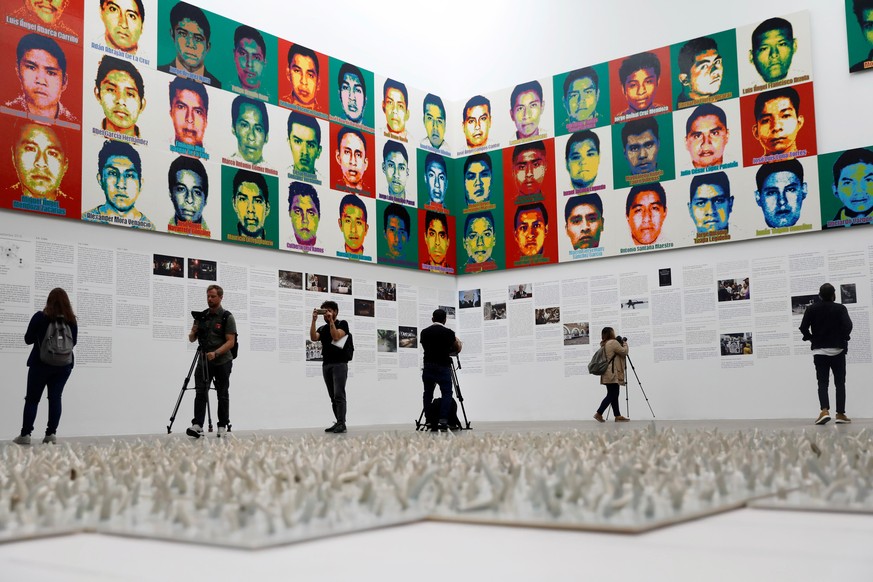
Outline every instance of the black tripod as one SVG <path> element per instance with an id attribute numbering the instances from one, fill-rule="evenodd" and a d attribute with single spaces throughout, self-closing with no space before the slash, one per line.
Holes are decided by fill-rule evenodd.
<path id="1" fill-rule="evenodd" d="M 629 353 L 626 358 L 635 377 L 637 383 L 654 419 L 655 417 L 653 410 L 635 368 Z M 628 418 L 630 418 L 629 405 L 628 383 L 625 384 L 626 394 L 626 413 Z M 607 419 L 609 415 L 609 408 L 607 408 Z"/>
<path id="2" fill-rule="evenodd" d="M 186 390 L 189 390 L 188 386 L 195 368 L 204 380 L 208 381 L 208 374 L 206 356 L 206 352 L 202 345 L 198 345 L 195 355 L 193 359 L 187 375 L 184 380 L 175 405 L 170 418 L 170 422 L 167 426 L 167 433 L 170 434 L 174 422 L 184 394 Z M 213 432 L 213 427 L 207 389 L 207 399 L 206 403 L 207 407 L 208 428 L 208 432 Z M 228 426 L 228 431 L 230 430 L 230 426 Z"/>
<path id="3" fill-rule="evenodd" d="M 464 423 L 460 425 L 460 430 L 472 430 L 471 425 L 467 418 L 464 403 L 464 399 L 460 389 L 457 375 L 457 371 L 462 368 L 458 354 L 456 353 L 451 355 L 454 359 L 451 360 L 451 378 L 454 392 L 457 396 L 459 401 L 464 419 Z M 423 431 L 428 429 L 435 430 L 437 426 L 432 426 L 422 420 L 425 416 L 427 407 L 423 407 L 419 419 L 415 421 L 416 431 Z"/>

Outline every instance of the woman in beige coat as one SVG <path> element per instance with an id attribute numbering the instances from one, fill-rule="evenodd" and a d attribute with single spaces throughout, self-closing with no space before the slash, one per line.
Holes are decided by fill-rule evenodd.
<path id="1" fill-rule="evenodd" d="M 607 387 L 607 395 L 603 400 L 593 418 L 599 422 L 605 422 L 602 415 L 611 404 L 616 422 L 626 422 L 630 420 L 620 414 L 619 401 L 620 385 L 626 385 L 625 371 L 626 367 L 626 356 L 629 350 L 626 341 L 618 341 L 613 327 L 604 327 L 602 331 L 602 340 L 600 345 L 605 347 L 606 358 L 609 363 L 606 371 L 601 377 L 600 383 Z"/>

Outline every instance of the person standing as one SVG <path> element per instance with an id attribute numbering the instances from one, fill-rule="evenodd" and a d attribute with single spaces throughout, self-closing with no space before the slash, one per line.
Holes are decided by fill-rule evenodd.
<path id="1" fill-rule="evenodd" d="M 195 389 L 194 416 L 191 427 L 186 430 L 186 434 L 194 438 L 199 438 L 203 433 L 202 429 L 208 403 L 208 389 L 213 380 L 217 391 L 218 409 L 217 437 L 224 437 L 230 425 L 229 414 L 229 379 L 233 364 L 233 355 L 231 351 L 236 342 L 237 327 L 233 315 L 222 308 L 223 290 L 219 285 L 211 285 L 206 288 L 208 309 L 202 313 L 201 320 L 195 321 L 188 335 L 189 342 L 200 341 L 201 357 L 206 359 L 206 374 L 201 374 L 199 367 L 195 376 Z M 199 328 L 203 325 L 202 334 Z"/>
<path id="2" fill-rule="evenodd" d="M 55 288 L 49 293 L 44 309 L 35 313 L 31 319 L 25 334 L 25 343 L 33 346 L 27 361 L 28 375 L 22 426 L 20 434 L 12 440 L 17 444 L 25 445 L 31 443 L 31 435 L 43 392 L 47 387 L 49 407 L 47 428 L 43 443 L 56 444 L 56 434 L 62 411 L 62 392 L 74 366 L 74 358 L 70 347 L 69 364 L 55 365 L 42 361 L 41 348 L 50 324 L 62 319 L 69 328 L 73 347 L 77 341 L 77 319 L 65 289 Z"/>
<path id="3" fill-rule="evenodd" d="M 348 374 L 348 363 L 349 359 L 343 347 L 348 339 L 342 340 L 350 334 L 348 323 L 344 320 L 338 320 L 338 304 L 333 301 L 324 301 L 319 309 L 313 310 L 310 331 L 310 341 L 319 341 L 322 345 L 322 371 L 335 418 L 335 423 L 324 431 L 328 433 L 347 433 L 346 420 L 347 403 L 345 390 Z M 323 317 L 325 324 L 316 329 L 316 321 L 320 313 Z"/>
<path id="4" fill-rule="evenodd" d="M 444 326 L 448 315 L 444 309 L 436 309 L 432 315 L 432 325 L 421 331 L 420 338 L 421 344 L 424 350 L 422 375 L 423 389 L 423 406 L 426 411 L 431 403 L 435 387 L 438 383 L 440 388 L 441 396 L 440 414 L 437 427 L 431 427 L 445 433 L 448 429 L 448 418 L 450 413 L 453 390 L 451 374 L 451 354 L 460 352 L 462 348 L 462 343 L 453 330 Z"/>
<path id="5" fill-rule="evenodd" d="M 606 371 L 601 376 L 600 383 L 607 387 L 607 395 L 601 403 L 593 418 L 601 423 L 605 421 L 602 415 L 608 406 L 612 407 L 615 422 L 627 422 L 631 419 L 620 415 L 619 402 L 620 385 L 626 385 L 625 371 L 627 367 L 625 363 L 629 348 L 625 339 L 617 337 L 612 327 L 603 327 L 602 332 L 602 340 L 600 345 L 605 348 L 606 359 L 609 363 Z"/>
<path id="6" fill-rule="evenodd" d="M 820 286 L 819 295 L 822 301 L 814 303 L 806 308 L 799 328 L 803 335 L 803 341 L 811 341 L 811 345 L 818 387 L 818 395 L 820 403 L 820 413 L 814 424 L 823 425 L 831 421 L 828 390 L 829 386 L 829 373 L 833 372 L 836 395 L 836 424 L 844 424 L 852 422 L 845 414 L 845 399 L 846 354 L 853 325 L 847 309 L 844 305 L 835 302 L 835 287 L 828 282 Z"/>

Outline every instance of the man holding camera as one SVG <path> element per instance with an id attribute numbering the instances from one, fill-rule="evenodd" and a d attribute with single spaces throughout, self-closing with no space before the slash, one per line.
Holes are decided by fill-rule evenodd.
<path id="1" fill-rule="evenodd" d="M 439 420 L 436 429 L 442 432 L 448 431 L 448 417 L 450 412 L 453 390 L 451 371 L 451 355 L 460 352 L 462 348 L 462 343 L 453 330 L 444 326 L 448 315 L 444 309 L 437 309 L 433 312 L 432 319 L 433 325 L 426 328 L 420 333 L 420 341 L 424 350 L 422 376 L 423 388 L 423 404 L 425 411 L 431 403 L 435 387 L 438 383 L 441 393 L 441 403 Z"/>
<path id="2" fill-rule="evenodd" d="M 202 352 L 200 357 L 205 359 L 206 374 L 199 366 L 195 376 L 195 389 L 194 416 L 191 427 L 186 430 L 186 435 L 196 438 L 202 437 L 204 420 L 208 401 L 208 388 L 214 380 L 218 401 L 218 420 L 217 437 L 224 437 L 229 424 L 229 377 L 231 373 L 233 357 L 231 351 L 235 344 L 237 328 L 233 315 L 229 313 L 225 316 L 225 311 L 221 306 L 224 290 L 219 286 L 214 284 L 207 287 L 207 299 L 208 309 L 198 314 L 188 335 L 189 342 L 199 341 L 199 348 Z"/>
<path id="3" fill-rule="evenodd" d="M 346 422 L 346 415 L 347 405 L 345 388 L 348 375 L 348 357 L 343 347 L 348 338 L 349 330 L 348 323 L 344 320 L 337 320 L 338 312 L 338 304 L 333 301 L 324 301 L 319 309 L 313 310 L 310 331 L 310 338 L 313 342 L 318 341 L 322 343 L 323 376 L 331 402 L 336 421 L 332 426 L 324 430 L 328 433 L 347 433 Z M 317 316 L 322 314 L 325 324 L 316 329 Z"/>

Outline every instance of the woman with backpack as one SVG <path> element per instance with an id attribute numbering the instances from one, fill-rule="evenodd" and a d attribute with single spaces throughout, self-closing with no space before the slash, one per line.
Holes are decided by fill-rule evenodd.
<path id="1" fill-rule="evenodd" d="M 21 433 L 13 441 L 18 444 L 30 444 L 39 402 L 47 386 L 49 404 L 47 429 L 42 443 L 55 443 L 57 430 L 62 410 L 61 398 L 64 387 L 73 369 L 73 348 L 77 340 L 77 320 L 66 291 L 61 288 L 55 288 L 49 294 L 44 309 L 35 313 L 31 319 L 25 334 L 25 343 L 33 346 L 26 365 L 29 367 Z"/>
<path id="2" fill-rule="evenodd" d="M 619 409 L 619 401 L 620 385 L 626 385 L 625 371 L 626 367 L 625 362 L 629 349 L 626 343 L 626 338 L 617 338 L 614 329 L 610 327 L 604 327 L 602 331 L 602 340 L 600 344 L 604 349 L 608 365 L 606 371 L 601 375 L 600 383 L 607 387 L 607 395 L 601 403 L 593 418 L 601 423 L 605 421 L 602 415 L 611 404 L 616 422 L 628 422 L 629 418 L 622 416 Z"/>

